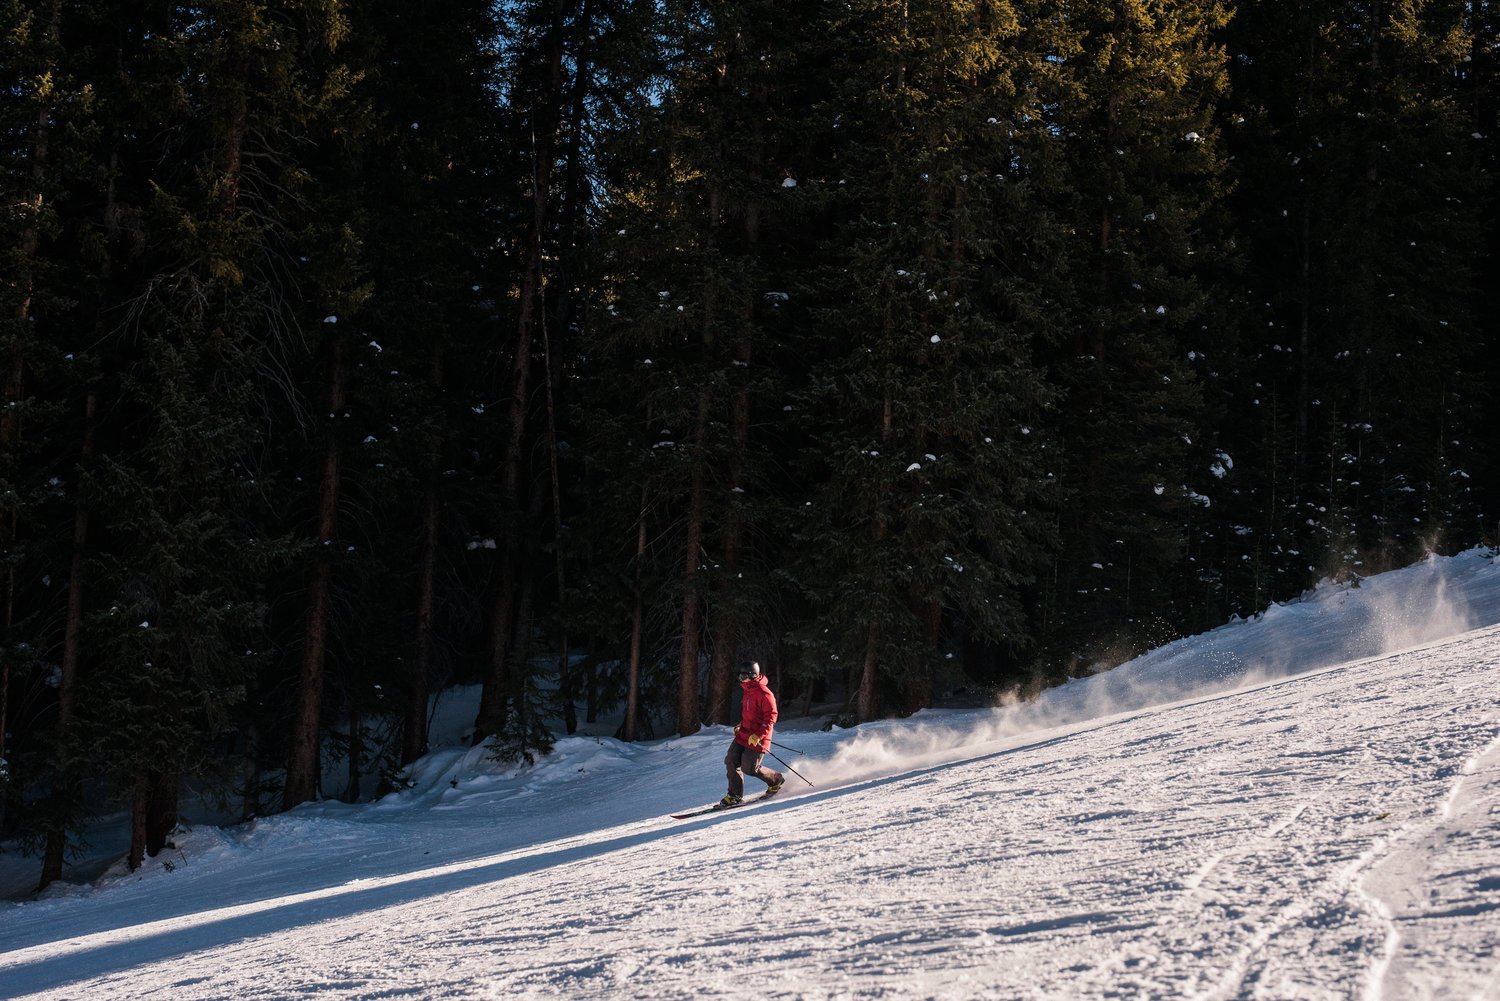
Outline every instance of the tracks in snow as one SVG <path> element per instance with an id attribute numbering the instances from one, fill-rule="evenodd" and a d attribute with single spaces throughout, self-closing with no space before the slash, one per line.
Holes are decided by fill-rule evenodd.
<path id="1" fill-rule="evenodd" d="M 1500 934 L 1494 919 L 1500 912 L 1500 734 L 1499 730 L 1486 746 L 1462 763 L 1447 797 L 1427 816 L 1420 818 L 1394 839 L 1361 880 L 1358 887 L 1390 924 L 1383 951 L 1371 969 L 1364 1001 L 1383 1001 L 1388 998 L 1430 998 L 1442 996 L 1495 997 L 1500 986 Z M 1487 918 L 1488 947 L 1457 952 L 1443 947 L 1455 922 L 1474 922 Z"/>

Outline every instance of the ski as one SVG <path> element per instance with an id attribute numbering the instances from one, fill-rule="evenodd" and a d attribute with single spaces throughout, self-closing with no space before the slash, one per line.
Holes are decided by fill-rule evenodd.
<path id="1" fill-rule="evenodd" d="M 773 793 L 762 793 L 761 795 L 748 799 L 743 800 L 733 806 L 724 806 L 716 803 L 706 807 L 682 813 L 671 814 L 671 819 L 681 820 L 699 816 L 714 812 L 720 812 L 756 803 L 771 797 Z"/>

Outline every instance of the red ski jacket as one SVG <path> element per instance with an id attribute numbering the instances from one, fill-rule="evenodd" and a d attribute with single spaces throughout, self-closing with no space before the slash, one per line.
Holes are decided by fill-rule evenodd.
<path id="1" fill-rule="evenodd" d="M 752 735 L 759 738 L 758 750 L 767 750 L 771 744 L 773 727 L 778 717 L 777 703 L 764 675 L 758 675 L 741 683 L 744 693 L 742 700 L 742 720 L 735 730 L 735 741 L 743 746 L 754 747 L 750 742 Z"/>

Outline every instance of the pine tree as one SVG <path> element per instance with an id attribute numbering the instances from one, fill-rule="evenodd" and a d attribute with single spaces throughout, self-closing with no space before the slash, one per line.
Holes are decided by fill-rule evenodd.
<path id="1" fill-rule="evenodd" d="M 1133 652 L 1151 635 L 1153 614 L 1167 611 L 1174 577 L 1186 569 L 1186 536 L 1194 507 L 1214 500 L 1199 491 L 1209 465 L 1197 442 L 1203 403 L 1193 356 L 1209 349 L 1215 315 L 1203 276 L 1220 253 L 1210 215 L 1222 194 L 1224 165 L 1212 116 L 1224 83 L 1224 54 L 1213 38 L 1227 16 L 1221 5 L 1102 2 L 1078 7 L 1048 56 L 1058 69 L 1048 80 L 1047 116 L 1063 149 L 1058 188 L 1048 194 L 1068 235 L 1065 300 L 1069 313 L 1067 338 L 1052 345 L 1052 360 L 1065 397 L 1060 412 L 1060 549 L 1044 599 L 1046 629 L 1073 669 L 1091 666 L 1085 661 Z"/>
<path id="2" fill-rule="evenodd" d="M 507 98 L 500 140 L 507 143 L 502 165 L 501 235 L 510 269 L 502 280 L 514 293 L 514 310 L 502 312 L 501 364 L 504 371 L 501 446 L 496 456 L 498 497 L 493 516 L 497 541 L 490 623 L 490 654 L 474 734 L 475 742 L 497 733 L 520 754 L 529 756 L 532 741 L 546 743 L 546 729 L 536 717 L 536 686 L 529 664 L 537 598 L 545 572 L 536 540 L 550 502 L 544 473 L 535 465 L 547 442 L 538 413 L 554 375 L 542 339 L 548 328 L 549 269 L 545 263 L 563 213 L 561 190 L 568 173 L 566 136 L 570 109 L 585 107 L 585 99 L 568 100 L 588 85 L 587 43 L 594 29 L 590 3 L 579 0 L 539 0 L 510 6 L 504 13 L 501 79 Z"/>
<path id="3" fill-rule="evenodd" d="M 0 169 L 0 189 L 14 211 L 6 213 L 3 244 L 4 280 L 0 287 L 0 364 L 3 368 L 0 431 L 0 541 L 4 557 L 0 570 L 0 619 L 5 637 L 0 649 L 0 832 L 9 828 L 11 798 L 18 788 L 11 723 L 21 702 L 21 681 L 42 667 L 28 619 L 38 611 L 26 598 L 29 580 L 48 576 L 38 561 L 39 512 L 50 492 L 40 477 L 40 430 L 46 426 L 48 409 L 33 390 L 37 375 L 57 354 L 37 332 L 38 315 L 57 303 L 43 242 L 54 236 L 59 224 L 55 205 L 63 173 L 59 168 L 57 106 L 83 98 L 60 64 L 61 3 L 23 3 L 16 0 L 0 8 L 0 25 L 8 42 L 3 64 L 8 79 L 16 81 L 0 100 L 0 126 L 6 139 Z"/>
<path id="4" fill-rule="evenodd" d="M 101 401 L 115 384 L 105 371 L 119 272 L 130 255 L 128 233 L 129 208 L 122 201 L 118 182 L 132 85 L 107 71 L 124 63 L 127 40 L 142 27 L 142 17 L 114 20 L 115 10 L 73 10 L 60 28 L 67 74 L 87 101 L 58 103 L 59 136 L 67 136 L 73 165 L 58 238 L 47 250 L 51 262 L 77 294 L 45 319 L 46 341 L 63 361 L 44 390 L 52 405 L 54 437 L 48 446 L 49 460 L 68 472 L 52 480 L 65 485 L 66 512 L 49 524 L 51 566 L 65 582 L 66 604 L 59 625 L 36 632 L 36 646 L 55 656 L 56 714 L 46 763 L 38 770 L 48 794 L 32 810 L 31 823 L 43 842 L 42 888 L 61 877 L 70 838 L 88 817 L 82 794 L 84 777 L 97 768 L 97 758 L 81 735 L 80 703 L 84 687 L 85 599 L 95 581 L 89 556 L 97 531 L 93 515 L 101 501 L 96 492 L 95 442 Z"/>
<path id="5" fill-rule="evenodd" d="M 242 7 L 204 6 L 189 12 L 152 4 L 92 7 L 63 23 L 64 46 L 98 109 L 87 169 L 70 192 L 68 243 L 51 247 L 83 291 L 75 308 L 47 319 L 59 346 L 87 345 L 67 356 L 71 373 L 47 388 L 70 414 L 48 460 L 73 469 L 81 457 L 83 478 L 66 490 L 67 516 L 55 525 L 56 575 L 67 578 L 67 607 L 56 633 L 41 637 L 61 654 L 55 761 L 45 820 L 48 845 L 43 882 L 60 874 L 75 782 L 85 769 L 115 778 L 136 819 L 131 859 L 161 848 L 174 823 L 178 776 L 218 771 L 204 750 L 224 733 L 260 660 L 261 582 L 283 548 L 252 521 L 258 439 L 250 415 L 263 398 L 283 327 L 275 201 L 289 186 L 286 130 L 296 89 L 286 75 L 296 45 L 289 24 L 316 25 L 278 9 L 270 25 Z M 59 118 L 76 131 L 78 117 Z"/>
<path id="6" fill-rule="evenodd" d="M 539 323 L 545 323 L 544 248 L 554 216 L 553 181 L 557 172 L 566 88 L 564 55 L 574 23 L 577 0 L 549 0 L 512 6 L 506 27 L 512 43 L 506 64 L 509 111 L 517 118 L 511 182 L 517 184 L 514 227 L 510 234 L 516 304 L 512 330 L 504 339 L 507 364 L 506 422 L 499 466 L 497 585 L 491 619 L 491 657 L 475 727 L 475 742 L 504 729 L 511 708 L 525 715 L 526 705 L 511 703 L 526 685 L 525 649 L 529 635 L 538 569 L 523 541 L 534 536 L 526 522 L 534 516 L 526 479 L 535 431 L 532 417 L 536 402 L 536 345 Z"/>
<path id="7" fill-rule="evenodd" d="M 1500 6 L 1491 0 L 1466 4 L 1465 34 L 1470 48 L 1454 81 L 1457 101 L 1466 113 L 1470 139 L 1484 191 L 1479 216 L 1479 233 L 1490 234 L 1473 253 L 1475 276 L 1493 275 L 1500 267 L 1500 200 L 1500 189 L 1495 181 L 1500 160 Z M 1500 289 L 1495 282 L 1478 282 L 1476 304 L 1477 334 L 1485 347 L 1479 358 L 1479 383 L 1492 388 L 1500 376 L 1500 363 L 1493 345 L 1500 343 Z M 1456 471 L 1479 499 L 1479 537 L 1500 545 L 1500 512 L 1492 499 L 1500 496 L 1500 463 L 1485 460 L 1475 468 Z M 1500 419 L 1500 400 L 1493 391 L 1469 397 L 1477 413 L 1476 428 L 1493 428 Z M 1479 440 L 1486 445 L 1493 438 L 1492 434 Z M 1463 535 L 1455 532 L 1455 541 L 1462 541 Z M 1461 515 L 1454 524 L 1464 524 Z"/>
<path id="8" fill-rule="evenodd" d="M 239 461 L 250 445 L 248 427 L 236 410 L 249 390 L 242 332 L 233 330 L 234 316 L 197 308 L 217 296 L 185 275 L 164 287 L 159 299 L 141 304 L 136 332 L 145 351 L 127 372 L 114 413 L 130 440 L 110 455 L 98 477 L 99 489 L 111 496 L 112 553 L 103 559 L 99 591 L 112 596 L 111 606 L 91 616 L 99 673 L 85 696 L 92 739 L 124 786 L 134 788 L 131 865 L 162 848 L 176 822 L 177 783 L 184 774 L 209 775 L 213 767 L 204 757 L 209 742 L 225 732 L 255 662 L 254 637 L 263 608 L 255 581 L 267 553 L 239 516 L 249 484 Z"/>
<path id="9" fill-rule="evenodd" d="M 349 468 L 364 429 L 356 423 L 356 413 L 365 419 L 363 391 L 356 369 L 364 312 L 371 297 L 368 254 L 363 232 L 367 224 L 361 165 L 371 133 L 368 110 L 354 89 L 360 75 L 339 52 L 351 28 L 336 7 L 302 65 L 291 67 L 308 93 L 305 122 L 317 146 L 301 163 L 306 189 L 285 212 L 296 225 L 292 238 L 300 268 L 296 318 L 309 336 L 308 379 L 300 388 L 307 405 L 308 450 L 292 460 L 303 462 L 301 481 L 311 488 L 298 507 L 306 519 L 300 527 L 308 544 L 309 564 L 297 657 L 296 695 L 288 737 L 288 765 L 282 803 L 284 810 L 321 794 L 324 728 L 329 712 L 330 679 L 339 677 L 336 639 L 341 627 L 358 636 L 360 628 L 334 611 L 340 588 L 348 583 L 340 575 L 365 556 L 353 542 L 347 511 L 355 485 Z M 355 688 L 341 677 L 346 697 Z M 357 723 L 348 736 L 358 739 Z"/>
<path id="10" fill-rule="evenodd" d="M 61 847 L 62 832 L 81 819 L 69 782 L 62 778 L 76 702 L 77 607 L 88 529 L 78 462 L 89 454 L 88 410 L 94 398 L 101 299 L 97 290 L 110 269 L 99 233 L 110 232 L 111 191 L 93 157 L 102 129 L 98 95 L 88 62 L 72 45 L 98 21 L 93 12 L 50 3 L 11 3 L 2 9 L 8 45 L 3 59 L 18 81 L 0 101 L 6 140 L 0 180 L 15 211 L 6 214 L 0 331 L 9 373 L 0 432 L 0 476 L 4 489 L 4 640 L 0 652 L 0 751 L 10 781 L 0 777 L 0 830 L 11 830 L 15 819 L 24 833 Z M 25 803 L 11 796 L 23 788 L 43 791 L 40 801 Z"/>
<path id="11" fill-rule="evenodd" d="M 817 416 L 809 451 L 818 467 L 800 538 L 807 563 L 798 575 L 808 589 L 813 616 L 803 640 L 816 653 L 852 666 L 855 718 L 871 719 L 885 703 L 909 712 L 930 704 L 936 672 L 957 647 L 954 629 L 972 639 L 1020 649 L 1028 642 L 1022 590 L 1037 564 L 1046 527 L 1039 506 L 1045 486 L 1033 472 L 1041 454 L 1040 419 L 1049 395 L 1031 358 L 1053 307 L 1041 277 L 1052 249 L 1036 184 L 1043 170 L 1035 77 L 1044 67 L 1019 11 L 1009 6 L 857 4 L 832 23 L 839 37 L 857 37 L 841 76 L 849 82 L 828 109 L 840 153 L 829 168 L 827 196 L 840 223 L 822 249 L 828 265 L 818 276 L 819 363 L 810 376 L 807 407 Z"/>
<path id="12" fill-rule="evenodd" d="M 614 541 L 632 560 L 630 630 L 639 637 L 645 621 L 660 621 L 675 650 L 675 723 L 680 734 L 694 732 L 702 721 L 729 722 L 733 661 L 751 655 L 774 666 L 778 585 L 769 571 L 782 560 L 768 529 L 784 496 L 773 458 L 785 429 L 786 355 L 798 255 L 808 253 L 795 186 L 806 152 L 800 127 L 808 101 L 806 8 L 790 11 L 771 4 L 685 4 L 670 6 L 662 32 L 666 68 L 661 98 L 635 130 L 607 150 L 612 201 L 601 252 L 621 269 L 612 276 L 607 315 L 600 318 L 600 371 L 620 380 L 616 428 L 602 428 L 594 443 L 597 467 L 614 476 L 621 507 L 610 520 Z M 651 609 L 642 590 L 648 581 L 660 581 Z"/>
<path id="13" fill-rule="evenodd" d="M 447 649 L 461 642 L 443 609 L 478 600 L 475 583 L 457 578 L 451 552 L 460 543 L 457 513 L 475 506 L 472 468 L 462 477 L 455 441 L 477 417 L 464 406 L 490 387 L 464 360 L 482 355 L 488 334 L 480 295 L 495 223 L 488 204 L 485 151 L 495 129 L 496 110 L 487 90 L 494 81 L 493 16 L 485 4 L 448 5 L 440 17 L 395 3 L 368 8 L 344 52 L 364 73 L 356 92 L 371 109 L 357 178 L 365 247 L 402 249 L 401 253 L 369 251 L 370 302 L 359 320 L 360 337 L 352 345 L 351 376 L 362 404 L 356 411 L 358 442 L 350 450 L 345 473 L 359 491 L 356 553 L 342 661 L 345 693 L 372 716 L 399 710 L 403 720 L 399 754 L 384 766 L 406 765 L 426 752 L 430 694 L 458 669 Z M 405 651 L 392 664 L 390 649 Z"/>
<path id="14" fill-rule="evenodd" d="M 1474 524 L 1473 476 L 1485 465 L 1478 435 L 1481 391 L 1470 378 L 1483 343 L 1477 320 L 1475 248 L 1482 246 L 1483 173 L 1476 155 L 1470 111 L 1459 98 L 1461 68 L 1471 57 L 1472 10 L 1461 4 L 1425 3 L 1401 5 L 1329 3 L 1295 14 L 1247 3 L 1233 27 L 1235 43 L 1247 53 L 1235 63 L 1242 206 L 1272 206 L 1272 212 L 1245 211 L 1256 302 L 1265 302 L 1246 348 L 1256 354 L 1254 399 L 1293 400 L 1292 482 L 1278 497 L 1283 510 L 1265 515 L 1283 534 L 1265 541 L 1271 553 L 1293 557 L 1277 589 L 1283 595 L 1324 574 L 1366 573 L 1404 561 L 1457 525 Z"/>

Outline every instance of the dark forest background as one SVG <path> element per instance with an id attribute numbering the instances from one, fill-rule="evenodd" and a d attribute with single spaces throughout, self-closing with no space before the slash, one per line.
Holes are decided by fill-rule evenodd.
<path id="1" fill-rule="evenodd" d="M 55 879 L 91 810 L 130 808 L 133 864 L 167 843 L 184 789 L 217 791 L 243 817 L 400 782 L 400 767 L 425 753 L 430 696 L 450 684 L 483 685 L 474 737 L 517 759 L 607 713 L 630 741 L 729 720 L 736 659 L 759 658 L 789 708 L 846 698 L 843 723 L 921 709 L 955 676 L 975 692 L 1027 694 L 1297 594 L 1323 577 L 1347 580 L 1496 537 L 1497 158 L 1500 8 L 1488 0 L 741 0 L 1 0 L 0 580 L 0 833 L 40 853 L 43 885 Z M 342 762 L 333 788 L 319 761 Z"/>

